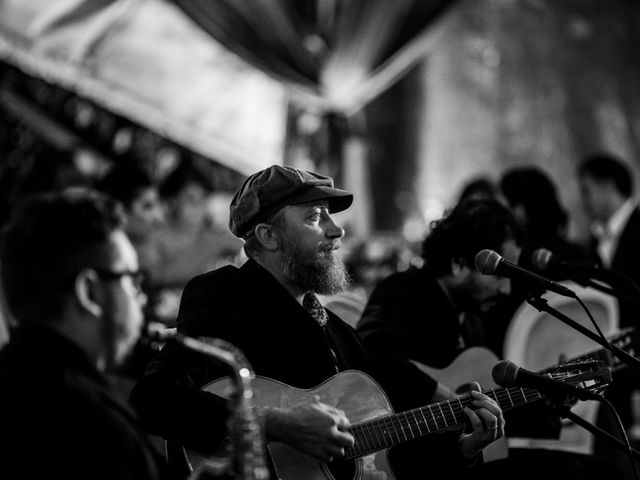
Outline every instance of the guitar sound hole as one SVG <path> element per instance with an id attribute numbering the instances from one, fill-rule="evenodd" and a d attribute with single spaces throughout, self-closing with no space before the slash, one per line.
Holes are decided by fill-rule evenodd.
<path id="1" fill-rule="evenodd" d="M 356 480 L 360 477 L 358 463 L 356 460 L 350 459 L 352 460 L 334 460 L 333 462 L 323 463 L 323 469 L 328 469 L 332 477 L 328 478 L 334 478 L 337 480 Z"/>
<path id="2" fill-rule="evenodd" d="M 470 383 L 464 383 L 456 388 L 455 393 L 459 395 L 464 395 L 468 393 L 469 393 L 471 385 Z"/>

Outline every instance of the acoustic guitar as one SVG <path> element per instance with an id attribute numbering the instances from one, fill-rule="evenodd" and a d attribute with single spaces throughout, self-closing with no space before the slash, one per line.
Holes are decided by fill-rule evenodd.
<path id="1" fill-rule="evenodd" d="M 254 404 L 258 407 L 271 407 L 290 408 L 300 404 L 310 403 L 317 400 L 345 411 L 351 423 L 350 432 L 355 438 L 354 446 L 346 450 L 345 459 L 329 462 L 318 461 L 287 445 L 279 442 L 268 442 L 267 449 L 279 480 L 391 480 L 395 478 L 389 464 L 387 456 L 388 449 L 398 444 L 439 432 L 464 429 L 466 417 L 462 410 L 472 402 L 468 394 L 449 400 L 398 413 L 394 412 L 383 390 L 370 376 L 358 371 L 349 370 L 339 373 L 312 389 L 298 389 L 272 379 L 257 376 L 252 383 L 254 394 Z M 604 390 L 610 381 L 610 370 L 599 363 L 577 364 L 548 374 L 552 378 L 597 392 Z M 544 398 L 539 391 L 525 388 L 496 388 L 482 391 L 497 402 L 503 410 L 527 404 Z M 204 390 L 229 399 L 233 392 L 233 384 L 229 376 L 203 386 Z M 210 458 L 189 449 L 181 448 L 190 471 L 193 471 Z"/>
<path id="2" fill-rule="evenodd" d="M 422 371 L 438 381 L 448 386 L 457 392 L 467 391 L 470 381 L 477 381 L 483 387 L 491 387 L 496 386 L 491 375 L 492 367 L 501 360 L 489 349 L 482 347 L 470 347 L 457 356 L 447 367 L 441 368 L 431 367 L 412 359 L 412 363 Z M 566 359 L 537 373 L 545 373 L 552 372 L 562 365 L 573 363 L 582 363 L 592 361 L 601 362 L 615 371 L 626 366 L 624 363 L 607 349 L 599 348 L 570 359 Z M 634 356 L 638 338 L 638 332 L 633 328 L 627 328 L 607 338 L 611 344 Z"/>
<path id="3" fill-rule="evenodd" d="M 468 391 L 471 380 L 479 383 L 483 389 L 497 386 L 491 375 L 492 367 L 501 360 L 489 349 L 482 347 L 470 347 L 457 356 L 448 366 L 440 369 L 428 366 L 415 360 L 410 361 L 423 372 L 442 384 L 446 385 L 458 394 Z M 489 444 L 483 451 L 483 457 L 486 462 L 502 459 L 508 457 L 508 439 L 504 436 Z"/>
<path id="4" fill-rule="evenodd" d="M 441 368 L 431 367 L 417 361 L 412 361 L 419 369 L 441 383 L 448 386 L 457 392 L 466 391 L 470 381 L 478 381 L 483 388 L 496 386 L 491 375 L 492 367 L 500 360 L 493 352 L 483 347 L 472 347 L 465 350 L 459 355 L 447 367 Z M 560 366 L 575 363 L 594 361 L 600 362 L 615 372 L 627 365 L 605 348 L 599 348 L 560 362 L 537 372 L 542 374 L 552 372 Z M 537 442 L 541 445 L 549 445 L 553 442 L 555 448 L 581 452 L 582 450 L 573 447 L 576 438 L 591 434 L 569 421 L 565 421 L 560 441 L 551 441 L 543 440 Z M 638 339 L 638 333 L 634 328 L 630 327 L 606 338 L 610 343 L 634 356 Z M 486 447 L 484 452 L 485 462 L 507 457 L 509 441 L 506 437 L 502 437 Z M 598 406 L 588 402 L 578 402 L 576 410 L 580 416 L 592 418 L 593 414 L 586 414 Z M 525 446 L 530 441 L 511 440 L 512 446 Z M 566 445 L 561 445 L 566 437 Z"/>

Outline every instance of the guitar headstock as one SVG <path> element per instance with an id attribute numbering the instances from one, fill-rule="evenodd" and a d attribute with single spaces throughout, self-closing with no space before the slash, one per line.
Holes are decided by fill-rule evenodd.
<path id="1" fill-rule="evenodd" d="M 640 332 L 633 327 L 628 327 L 607 338 L 610 343 L 614 347 L 627 353 L 632 356 L 636 356 L 636 352 L 640 350 Z M 614 371 L 623 368 L 626 364 L 616 355 L 608 349 L 602 348 L 584 354 L 576 358 L 564 361 L 560 364 L 571 364 L 578 363 L 589 360 L 603 361 L 607 365 Z M 543 370 L 547 372 L 555 367 Z"/>
<path id="2" fill-rule="evenodd" d="M 576 387 L 591 391 L 599 394 L 605 391 L 612 381 L 611 368 L 601 361 L 586 360 L 588 361 L 582 361 L 562 364 L 552 369 L 547 370 L 544 375 L 556 380 L 570 384 Z"/>

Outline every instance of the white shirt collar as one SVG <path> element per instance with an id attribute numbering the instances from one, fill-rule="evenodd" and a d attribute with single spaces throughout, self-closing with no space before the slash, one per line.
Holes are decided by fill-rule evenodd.
<path id="1" fill-rule="evenodd" d="M 616 238 L 620 236 L 628 221 L 636 205 L 634 198 L 630 198 L 624 202 L 609 219 L 606 224 L 606 231 L 611 235 Z"/>
<path id="2" fill-rule="evenodd" d="M 608 220 L 605 224 L 594 225 L 594 233 L 598 239 L 597 251 L 603 263 L 606 267 L 610 267 L 620 237 L 632 213 L 636 206 L 636 202 L 630 198 L 621 205 Z"/>

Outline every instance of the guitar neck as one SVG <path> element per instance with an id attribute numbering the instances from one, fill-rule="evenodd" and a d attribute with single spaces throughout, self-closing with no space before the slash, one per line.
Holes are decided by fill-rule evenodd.
<path id="1" fill-rule="evenodd" d="M 367 455 L 409 440 L 420 438 L 433 433 L 464 428 L 466 418 L 463 408 L 471 406 L 471 399 L 469 395 L 450 400 L 444 401 L 392 415 L 385 416 L 352 425 L 350 431 L 355 439 L 355 444 L 345 452 L 347 458 L 355 458 Z M 510 388 L 496 388 L 482 392 L 495 400 L 502 409 L 506 410 L 539 400 L 543 397 L 538 390 L 515 387 Z"/>

